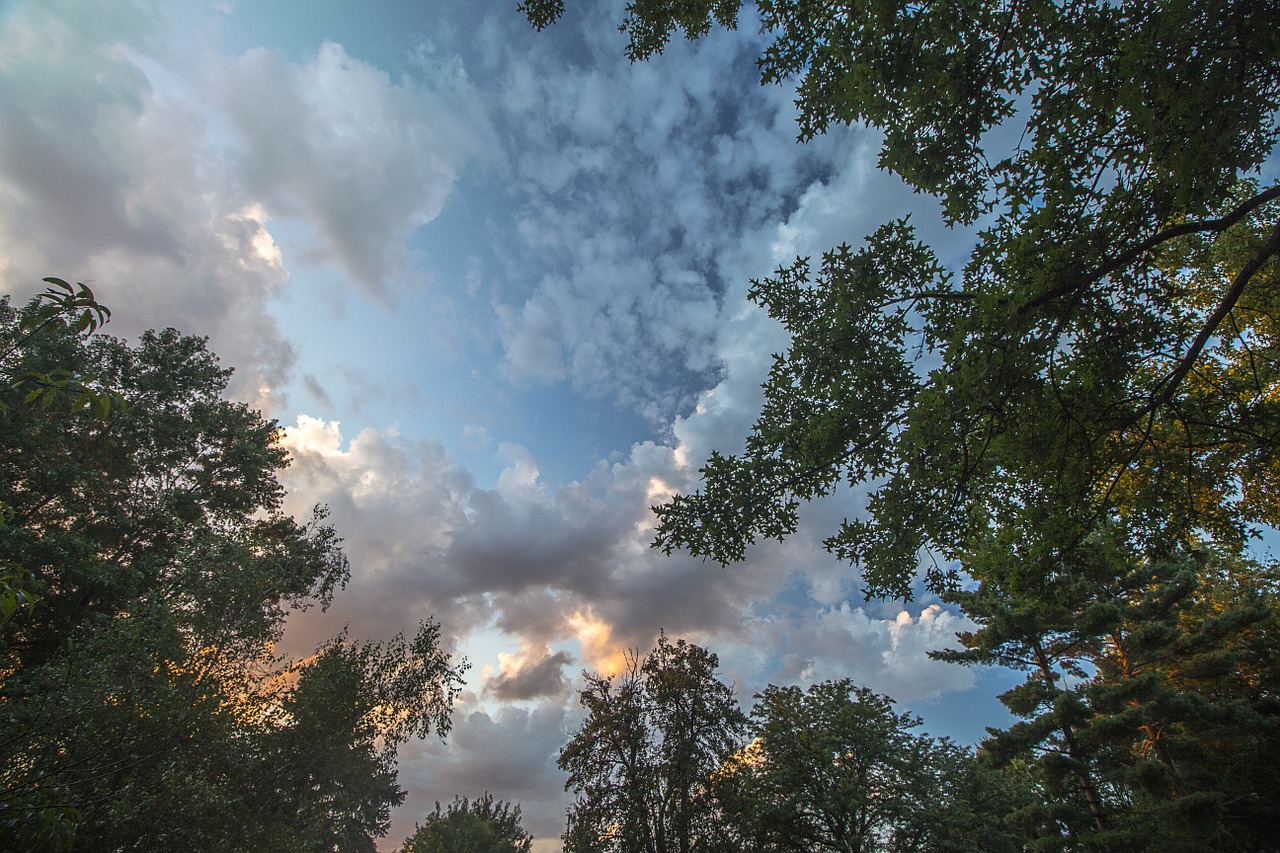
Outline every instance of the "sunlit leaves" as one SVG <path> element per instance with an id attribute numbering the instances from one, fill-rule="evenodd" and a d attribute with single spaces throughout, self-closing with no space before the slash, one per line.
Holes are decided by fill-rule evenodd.
<path id="1" fill-rule="evenodd" d="M 1023 761 L 1043 771 L 1046 789 L 1040 818 L 1057 824 L 1061 833 L 1086 834 L 1098 845 L 1123 849 L 1130 838 L 1196 839 L 1210 849 L 1253 849 L 1247 840 L 1270 830 L 1259 809 L 1275 785 L 1273 772 L 1243 757 L 1280 737 L 1275 718 L 1276 686 L 1257 664 L 1273 655 L 1280 610 L 1275 606 L 1275 571 L 1206 546 L 1161 558 L 1143 557 L 1123 530 L 1110 526 L 1092 534 L 1066 563 L 1040 561 L 1009 549 L 984 548 L 972 565 L 982 584 L 950 595 L 980 627 L 959 637 L 964 648 L 935 655 L 959 663 L 997 665 L 1025 672 L 1026 680 L 999 697 L 1021 720 L 1005 731 L 992 731 L 983 748 L 997 762 Z"/>

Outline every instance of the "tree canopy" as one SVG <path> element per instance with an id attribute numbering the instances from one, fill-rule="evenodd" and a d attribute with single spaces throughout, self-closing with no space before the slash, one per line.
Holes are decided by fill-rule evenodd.
<path id="1" fill-rule="evenodd" d="M 230 374 L 207 349 L 205 340 L 169 330 L 144 333 L 136 347 L 98 333 L 91 292 L 70 292 L 19 311 L 0 298 L 0 501 L 6 516 L 0 531 L 0 568 L 20 581 L 27 605 L 0 626 L 0 848 L 32 850 L 84 849 L 368 851 L 389 826 L 389 809 L 404 798 L 395 781 L 395 749 L 409 737 L 446 732 L 462 669 L 441 649 L 438 623 L 424 622 L 415 636 L 371 644 L 336 637 L 296 664 L 273 654 L 289 612 L 327 603 L 348 578 L 347 560 L 321 506 L 303 523 L 283 513 L 277 472 L 287 464 L 277 423 L 221 396 Z"/>
<path id="2" fill-rule="evenodd" d="M 1015 787 L 974 758 L 971 752 L 948 741 L 912 731 L 921 724 L 918 717 L 894 711 L 892 700 L 844 679 L 816 684 L 808 688 L 768 686 L 757 698 L 751 714 L 753 740 L 726 763 L 717 780 L 727 822 L 733 826 L 740 849 L 756 851 L 897 851 L 1013 851 L 1021 848 L 1019 836 L 1002 818 L 1020 804 Z"/>
<path id="3" fill-rule="evenodd" d="M 830 493 L 842 481 L 871 491 L 865 516 L 844 522 L 825 542 L 835 554 L 860 564 L 868 594 L 909 597 L 922 553 L 939 558 L 925 573 L 935 590 L 952 580 L 950 563 L 993 527 L 1016 529 L 1026 548 L 1068 553 L 1106 517 L 1129 515 L 1133 536 L 1167 547 L 1194 534 L 1239 543 L 1254 525 L 1280 521 L 1275 501 L 1277 414 L 1274 307 L 1278 275 L 1280 188 L 1263 168 L 1274 149 L 1280 100 L 1280 33 L 1255 24 L 1264 10 L 1280 14 L 1275 2 L 1104 2 L 816 3 L 811 0 L 757 0 L 756 13 L 767 42 L 758 63 L 762 82 L 795 84 L 801 141 L 838 124 L 867 124 L 884 134 L 879 164 L 938 200 L 948 221 L 979 229 L 964 269 L 944 269 L 907 222 L 887 223 L 860 248 L 836 247 L 816 263 L 803 258 L 754 284 L 750 294 L 792 332 L 790 351 L 778 356 L 765 388 L 767 402 L 741 456 L 712 455 L 700 490 L 659 507 L 658 545 L 732 563 L 756 536 L 783 537 L 796 530 L 799 503 Z M 659 53 L 676 30 L 696 39 L 716 24 L 735 26 L 741 4 L 724 0 L 636 0 L 622 23 L 633 60 Z M 522 7 L 538 27 L 555 20 L 563 4 L 533 0 Z"/>
<path id="4" fill-rule="evenodd" d="M 934 655 L 965 664 L 997 664 L 1026 673 L 1025 681 L 1000 697 L 1020 721 L 1006 731 L 992 732 L 983 749 L 996 762 L 1029 761 L 1043 774 L 1042 801 L 1023 810 L 1022 818 L 1057 827 L 1053 840 L 1085 835 L 1099 848 L 1119 850 L 1150 846 L 1156 838 L 1174 849 L 1247 850 L 1264 848 L 1279 782 L 1274 766 L 1247 758 L 1272 752 L 1280 739 L 1280 695 L 1274 674 L 1258 667 L 1274 654 L 1280 615 L 1280 588 L 1276 569 L 1206 547 L 1157 562 L 1146 559 L 1110 528 L 1094 535 L 1078 550 L 1069 571 L 1046 577 L 1032 574 L 1011 557 L 982 568 L 983 584 L 954 596 L 980 629 L 959 635 L 963 648 Z"/>
<path id="5" fill-rule="evenodd" d="M 589 714 L 579 730 L 559 753 L 558 765 L 570 775 L 565 786 L 576 794 L 563 839 L 567 851 L 649 851 L 653 853 L 677 853 L 718 848 L 724 831 L 713 804 L 710 778 L 739 746 L 747 722 L 729 687 L 717 678 L 718 656 L 682 639 L 672 642 L 664 635 L 642 660 L 637 653 L 629 655 L 625 669 L 615 677 L 588 674 L 579 699 Z"/>
<path id="6" fill-rule="evenodd" d="M 1019 850 L 1041 830 L 1008 823 L 1004 816 L 1028 808 L 1037 795 L 1030 777 L 991 766 L 968 749 L 915 731 L 921 720 L 893 709 L 893 700 L 844 680 L 801 687 L 770 685 L 758 695 L 748 721 L 726 686 L 715 677 L 716 655 L 698 646 L 663 636 L 646 657 L 632 656 L 625 671 L 612 678 L 590 675 L 579 697 L 589 716 L 559 755 L 575 798 L 563 837 L 565 851 L 773 853 L 823 851 L 928 853 Z"/>

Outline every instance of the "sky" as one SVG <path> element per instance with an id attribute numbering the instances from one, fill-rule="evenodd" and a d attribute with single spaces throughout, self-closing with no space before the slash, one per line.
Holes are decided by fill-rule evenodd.
<path id="1" fill-rule="evenodd" d="M 0 290 L 21 300 L 42 289 L 44 275 L 88 282 L 114 314 L 106 332 L 125 338 L 169 325 L 202 336 L 235 373 L 229 393 L 280 420 L 293 464 L 282 475 L 293 514 L 327 503 L 352 565 L 352 581 L 328 612 L 294 618 L 285 642 L 300 655 L 347 627 L 352 638 L 385 639 L 435 615 L 454 654 L 471 664 L 450 735 L 402 747 L 399 780 L 409 794 L 382 849 L 394 848 L 436 802 L 485 792 L 520 805 L 539 852 L 557 850 L 569 799 L 554 756 L 582 722 L 576 694 L 584 671 L 613 672 L 628 649 L 648 650 L 661 630 L 710 648 L 745 707 L 763 686 L 849 677 L 924 717 L 924 730 L 970 743 L 1008 720 L 995 698 L 1009 677 L 928 660 L 971 623 L 922 591 L 913 602 L 864 602 L 856 571 L 820 549 L 820 538 L 863 505 L 855 489 L 807 507 L 791 541 L 758 545 L 731 568 L 652 550 L 652 504 L 697 486 L 697 470 L 713 449 L 734 453 L 753 423 L 772 354 L 787 348 L 783 330 L 745 297 L 751 279 L 845 241 L 855 244 L 885 220 L 908 215 L 945 261 L 960 264 L 971 238 L 943 227 L 935 205 L 876 168 L 879 136 L 863 128 L 840 128 L 801 146 L 790 89 L 759 86 L 754 65 L 762 40 L 751 20 L 638 65 L 625 60 L 620 2 L 574 3 L 560 24 L 536 34 L 510 1 L 402 0 L 357 4 L 332 0 L 0 0 Z"/>

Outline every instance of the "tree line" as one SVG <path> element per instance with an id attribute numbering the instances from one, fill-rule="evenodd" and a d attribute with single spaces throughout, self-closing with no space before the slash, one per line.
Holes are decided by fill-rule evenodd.
<path id="1" fill-rule="evenodd" d="M 1260 601 L 1249 585 L 1259 567 L 1216 565 L 1217 584 L 1190 595 L 1165 593 L 1165 606 L 1176 618 L 1150 621 L 1127 637 L 1128 662 L 1085 651 L 1067 652 L 1070 629 L 1064 626 L 1047 663 L 1055 674 L 1045 678 L 1034 652 L 1004 636 L 986 646 L 1007 656 L 1003 663 L 1030 671 L 1029 679 L 1001 697 L 1021 720 L 1006 731 L 993 730 L 975 749 L 917 732 L 920 718 L 895 711 L 892 700 L 842 678 L 804 687 L 770 685 L 757 695 L 748 716 L 719 676 L 717 655 L 696 645 L 662 636 L 647 655 L 631 654 L 617 675 L 588 674 L 579 698 L 588 717 L 558 755 L 575 801 L 568 811 L 563 849 L 571 853 L 689 853 L 693 851 L 754 851 L 758 853 L 966 853 L 970 851 L 1271 850 L 1280 772 L 1270 760 L 1280 741 L 1263 705 L 1276 688 L 1280 605 Z M 967 662 L 989 662 L 969 649 L 942 655 Z"/>

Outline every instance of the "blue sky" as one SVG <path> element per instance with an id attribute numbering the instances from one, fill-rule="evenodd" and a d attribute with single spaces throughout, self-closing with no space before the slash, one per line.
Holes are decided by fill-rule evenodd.
<path id="1" fill-rule="evenodd" d="M 126 337 L 163 325 L 209 336 L 212 349 L 237 371 L 232 393 L 280 419 L 294 462 L 284 476 L 292 511 L 327 502 L 352 559 L 353 581 L 330 612 L 293 623 L 287 641 L 301 652 L 349 624 L 352 637 L 383 638 L 433 613 L 472 669 L 449 742 L 413 744 L 402 752 L 401 782 L 410 792 L 386 846 L 397 844 L 434 801 L 484 792 L 520 803 L 541 850 L 557 850 L 566 798 L 553 756 L 580 721 L 574 690 L 583 669 L 608 670 L 627 648 L 647 648 L 661 629 L 716 650 L 745 704 L 763 685 L 849 676 L 923 714 L 928 731 L 971 740 L 1005 719 L 993 697 L 1006 678 L 929 662 L 925 652 L 949 643 L 964 619 L 933 601 L 864 603 L 855 572 L 815 547 L 823 532 L 860 507 L 860 494 L 844 493 L 810 508 L 793 542 L 762 545 L 731 570 L 652 552 L 650 504 L 696 485 L 696 470 L 712 448 L 733 452 L 751 426 L 770 355 L 787 345 L 777 325 L 744 299 L 749 280 L 908 214 L 946 258 L 961 259 L 967 236 L 943 230 L 933 206 L 875 168 L 877 136 L 847 127 L 798 146 L 790 91 L 755 82 L 758 39 L 750 22 L 637 66 L 624 60 L 619 3 L 586 4 L 540 35 L 507 2 L 130 2 L 126 0 L 11 0 L 0 5 L 0 271 L 5 293 L 33 294 L 46 274 L 88 281 L 114 313 L 108 332 Z"/>

